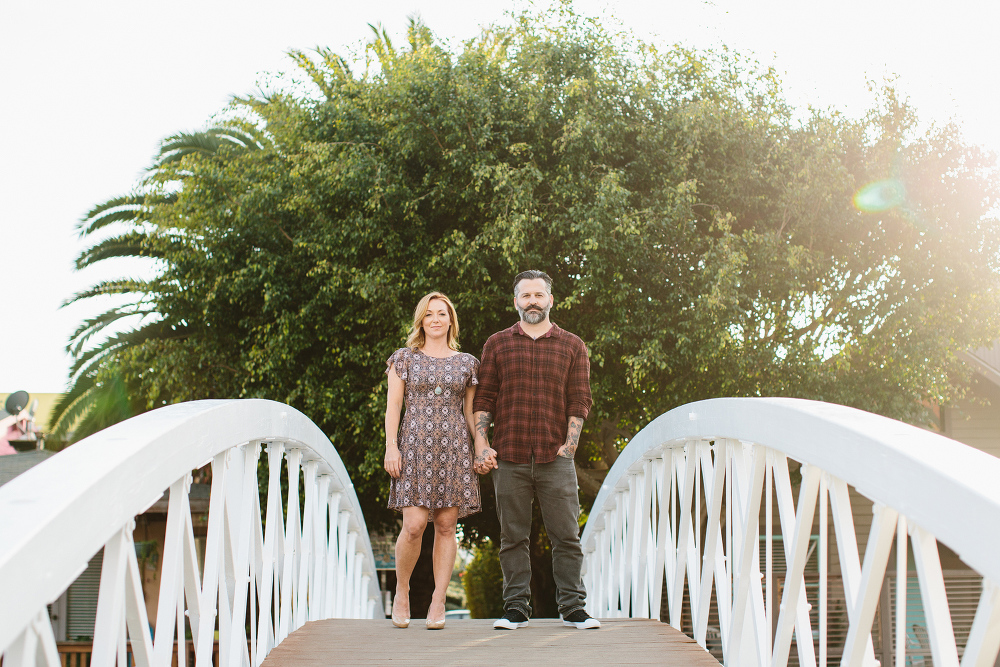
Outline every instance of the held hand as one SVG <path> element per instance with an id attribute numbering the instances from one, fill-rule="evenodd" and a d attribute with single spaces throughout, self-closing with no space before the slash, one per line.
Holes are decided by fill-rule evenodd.
<path id="1" fill-rule="evenodd" d="M 491 448 L 488 444 L 481 444 L 477 440 L 476 455 L 473 467 L 478 474 L 485 474 L 498 467 L 496 456 L 496 451 Z"/>
<path id="2" fill-rule="evenodd" d="M 387 445 L 384 463 L 385 470 L 394 478 L 399 478 L 401 473 L 402 461 L 401 455 L 397 446 L 393 445 Z"/>
<path id="3" fill-rule="evenodd" d="M 483 475 L 489 473 L 491 469 L 495 469 L 498 468 L 496 457 L 496 451 L 491 448 L 487 448 L 481 453 L 477 455 L 474 468 L 477 473 Z"/>

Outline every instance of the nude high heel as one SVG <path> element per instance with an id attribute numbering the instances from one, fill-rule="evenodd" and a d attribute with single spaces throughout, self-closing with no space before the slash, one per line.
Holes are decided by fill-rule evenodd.
<path id="1" fill-rule="evenodd" d="M 396 608 L 395 599 L 394 597 L 393 603 L 393 607 L 391 617 L 392 622 L 395 627 L 402 628 L 407 628 L 409 624 L 410 620 L 409 616 L 405 617 L 397 613 Z"/>
<path id="2" fill-rule="evenodd" d="M 430 630 L 439 630 L 445 627 L 446 616 L 443 614 L 439 620 L 433 620 L 430 616 L 430 609 L 428 609 L 428 615 L 425 622 L 426 628 Z"/>

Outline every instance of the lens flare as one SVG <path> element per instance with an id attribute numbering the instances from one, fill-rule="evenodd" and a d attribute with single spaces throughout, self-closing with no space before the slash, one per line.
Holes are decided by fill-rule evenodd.
<path id="1" fill-rule="evenodd" d="M 898 179 L 890 178 L 865 185 L 856 192 L 853 197 L 854 206 L 859 210 L 865 212 L 880 212 L 901 206 L 905 199 L 905 190 L 903 185 Z"/>

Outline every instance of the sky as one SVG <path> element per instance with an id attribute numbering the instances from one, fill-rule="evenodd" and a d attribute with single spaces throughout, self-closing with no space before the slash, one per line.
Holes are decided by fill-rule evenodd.
<path id="1" fill-rule="evenodd" d="M 508 0 L 485 3 L 445 0 L 383 0 L 372 2 L 305 0 L 264 1 L 174 0 L 167 2 L 45 0 L 30 3 L 9 1 L 0 5 L 0 65 L 5 76 L 0 99 L 0 279 L 8 314 L 0 331 L 0 397 L 19 389 L 41 394 L 65 390 L 71 360 L 64 347 L 79 322 L 106 309 L 101 302 L 62 305 L 69 297 L 104 279 L 141 274 L 149 268 L 122 261 L 75 272 L 74 259 L 88 244 L 77 238 L 76 223 L 97 203 L 132 190 L 166 135 L 204 128 L 233 96 L 254 92 L 274 73 L 293 69 L 286 51 L 324 46 L 343 54 L 359 49 L 371 34 L 368 24 L 381 23 L 396 40 L 403 43 L 408 16 L 419 15 L 438 37 L 456 45 L 478 33 L 480 26 L 505 20 L 508 12 L 533 6 Z M 1000 153 L 1000 62 L 995 51 L 1000 2 L 971 0 L 947 4 L 892 0 L 813 2 L 806 0 L 576 0 L 576 12 L 617 22 L 643 39 L 665 47 L 677 43 L 704 49 L 725 45 L 775 67 L 783 79 L 788 100 L 795 106 L 834 107 L 851 116 L 861 116 L 873 101 L 867 82 L 891 79 L 926 122 L 958 122 L 968 141 Z"/>

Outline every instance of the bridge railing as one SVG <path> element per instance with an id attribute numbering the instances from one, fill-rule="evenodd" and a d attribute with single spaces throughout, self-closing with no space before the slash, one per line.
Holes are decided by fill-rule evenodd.
<path id="1" fill-rule="evenodd" d="M 583 532 L 588 609 L 593 616 L 659 618 L 664 590 L 666 618 L 677 629 L 685 628 L 702 647 L 720 648 L 725 665 L 825 665 L 834 660 L 846 665 L 876 665 L 872 628 L 882 598 L 882 665 L 905 665 L 916 640 L 927 643 L 933 664 L 994 666 L 1000 643 L 1000 459 L 922 429 L 847 407 L 794 399 L 715 399 L 686 405 L 660 416 L 633 438 L 609 472 Z M 983 578 L 973 622 L 957 643 L 939 552 L 940 542 Z M 833 598 L 845 606 L 847 633 L 833 641 L 830 631 Z M 861 551 L 855 526 L 870 527 Z M 895 555 L 895 572 L 886 577 L 891 555 Z M 918 619 L 911 599 L 919 591 Z"/>
<path id="2" fill-rule="evenodd" d="M 56 644 L 46 607 L 63 593 L 100 549 L 104 549 L 91 662 L 95 666 L 127 665 L 126 650 L 136 666 L 170 666 L 176 640 L 184 643 L 187 623 L 195 648 L 195 665 L 210 665 L 217 631 L 220 665 L 259 666 L 269 651 L 304 622 L 324 618 L 384 618 L 368 531 L 347 471 L 330 441 L 311 420 L 289 406 L 265 400 L 193 401 L 165 407 L 115 425 L 70 447 L 0 487 L 0 652 L 5 666 L 60 665 Z M 164 496 L 169 491 L 159 587 L 155 604 L 155 631 L 151 631 L 133 534 L 135 518 Z M 211 464 L 211 487 L 202 567 L 195 538 L 190 499 L 192 472 Z M 268 481 L 266 507 L 260 508 L 258 459 L 267 455 Z M 282 469 L 285 473 L 286 502 L 282 498 Z"/>

